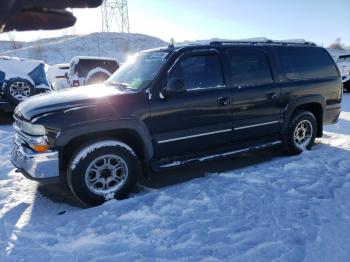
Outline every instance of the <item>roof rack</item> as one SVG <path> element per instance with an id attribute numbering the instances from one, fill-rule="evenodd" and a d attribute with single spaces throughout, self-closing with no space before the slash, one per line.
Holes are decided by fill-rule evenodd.
<path id="1" fill-rule="evenodd" d="M 306 41 L 301 39 L 293 40 L 279 40 L 275 41 L 270 39 L 265 39 L 263 40 L 256 41 L 254 40 L 230 40 L 218 41 L 214 41 L 210 42 L 210 45 L 215 45 L 234 44 L 249 44 L 253 45 L 264 44 L 286 45 L 297 45 L 312 46 L 316 46 L 316 44 L 312 42 Z"/>

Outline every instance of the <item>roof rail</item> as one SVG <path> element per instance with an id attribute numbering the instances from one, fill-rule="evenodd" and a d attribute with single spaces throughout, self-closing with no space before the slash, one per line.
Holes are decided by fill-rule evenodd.
<path id="1" fill-rule="evenodd" d="M 266 40 L 259 41 L 249 40 L 230 40 L 218 41 L 214 41 L 210 42 L 210 45 L 215 45 L 234 44 L 249 44 L 253 45 L 262 44 L 267 44 L 286 45 L 299 45 L 312 46 L 316 46 L 316 44 L 315 43 L 303 40 L 279 40 L 275 41 L 270 39 L 266 39 Z"/>

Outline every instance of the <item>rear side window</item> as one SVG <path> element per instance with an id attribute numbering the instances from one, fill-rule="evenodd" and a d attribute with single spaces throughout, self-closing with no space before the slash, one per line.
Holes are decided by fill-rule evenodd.
<path id="1" fill-rule="evenodd" d="M 230 49 L 226 51 L 229 62 L 230 68 L 230 73 L 231 81 L 236 85 L 251 85 L 264 84 L 273 82 L 271 71 L 268 61 L 264 53 L 259 51 L 249 50 L 240 50 Z"/>
<path id="2" fill-rule="evenodd" d="M 192 90 L 204 88 L 221 87 L 224 83 L 219 56 L 215 54 L 209 54 L 207 55 L 201 55 L 191 56 L 184 58 L 181 62 L 177 63 L 170 73 L 169 77 L 174 77 L 184 79 L 185 85 L 186 90 Z"/>
<path id="3" fill-rule="evenodd" d="M 291 80 L 296 80 L 317 78 L 338 76 L 338 72 L 331 58 L 326 51 L 321 48 L 301 47 L 277 47 L 277 52 L 281 62 L 283 68 L 287 76 Z"/>

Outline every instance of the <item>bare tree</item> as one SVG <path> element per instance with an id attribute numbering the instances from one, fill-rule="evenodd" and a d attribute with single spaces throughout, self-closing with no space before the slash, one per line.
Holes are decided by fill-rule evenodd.
<path id="1" fill-rule="evenodd" d="M 330 45 L 329 48 L 341 50 L 344 50 L 345 49 L 345 45 L 341 42 L 341 38 L 339 36 L 335 41 L 335 42 Z"/>
<path id="2" fill-rule="evenodd" d="M 22 47 L 16 40 L 15 34 L 12 32 L 8 32 L 7 34 L 12 46 L 12 49 L 17 49 Z"/>
<path id="3" fill-rule="evenodd" d="M 44 56 L 43 51 L 41 44 L 42 44 L 39 38 L 36 42 L 35 40 L 36 44 L 37 45 L 34 45 L 31 49 L 31 53 L 30 55 L 32 59 L 40 60 L 44 60 Z"/>

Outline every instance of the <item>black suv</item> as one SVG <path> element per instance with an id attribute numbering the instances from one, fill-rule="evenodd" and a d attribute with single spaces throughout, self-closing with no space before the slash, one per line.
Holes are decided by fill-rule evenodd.
<path id="1" fill-rule="evenodd" d="M 124 198 L 136 183 L 139 174 L 149 175 L 151 171 L 158 171 L 166 168 L 223 157 L 279 144 L 292 154 L 297 154 L 312 147 L 316 137 L 322 137 L 323 124 L 335 123 L 341 111 L 342 83 L 337 67 L 326 50 L 309 42 L 301 43 L 264 41 L 260 42 L 213 42 L 207 45 L 174 46 L 141 52 L 130 59 L 99 89 L 94 86 L 70 89 L 37 96 L 24 101 L 16 108 L 14 116 L 16 133 L 12 154 L 12 162 L 26 177 L 41 181 L 61 177 L 63 183 L 67 184 L 75 196 L 87 205 L 98 205 L 111 198 Z"/>

